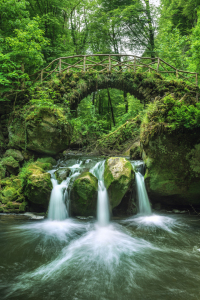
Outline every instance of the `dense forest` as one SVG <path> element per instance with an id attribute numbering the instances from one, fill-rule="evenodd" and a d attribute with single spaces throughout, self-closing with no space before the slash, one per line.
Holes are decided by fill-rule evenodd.
<path id="1" fill-rule="evenodd" d="M 42 98 L 43 105 L 53 105 L 54 92 L 44 89 L 37 96 L 29 80 L 31 75 L 40 70 L 53 60 L 57 58 L 83 54 L 113 54 L 126 53 L 149 57 L 159 57 L 179 69 L 195 72 L 199 72 L 200 52 L 200 21 L 198 15 L 199 1 L 162 0 L 159 6 L 155 6 L 150 0 L 105 1 L 101 0 L 87 1 L 51 0 L 47 1 L 35 0 L 23 0 L 19 1 L 13 0 L 6 1 L 0 0 L 0 37 L 1 41 L 0 48 L 0 74 L 1 100 L 5 100 L 8 93 L 20 91 L 23 85 L 23 81 L 27 82 L 26 87 L 35 99 Z M 95 132 L 95 138 L 114 130 L 131 118 L 135 117 L 145 107 L 136 98 L 125 91 L 107 88 L 94 92 L 83 100 L 75 112 L 71 111 L 71 124 L 79 134 L 79 143 Z"/>

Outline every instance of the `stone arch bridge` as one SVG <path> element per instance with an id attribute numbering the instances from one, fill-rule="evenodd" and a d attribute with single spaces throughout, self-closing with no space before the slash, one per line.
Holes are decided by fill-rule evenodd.
<path id="1" fill-rule="evenodd" d="M 146 103 L 152 101 L 157 97 L 162 97 L 167 93 L 173 93 L 179 99 L 187 95 L 195 101 L 198 101 L 198 73 L 181 70 L 177 69 L 160 58 L 140 57 L 132 55 L 114 54 L 96 54 L 92 55 L 81 55 L 65 57 L 61 57 L 53 61 L 46 67 L 40 71 L 30 76 L 31 80 L 35 82 L 41 81 L 42 84 L 46 84 L 55 90 L 60 101 L 64 99 L 69 102 L 72 109 L 76 109 L 81 100 L 93 92 L 99 89 L 112 88 L 123 90 L 138 98 L 141 102 Z"/>

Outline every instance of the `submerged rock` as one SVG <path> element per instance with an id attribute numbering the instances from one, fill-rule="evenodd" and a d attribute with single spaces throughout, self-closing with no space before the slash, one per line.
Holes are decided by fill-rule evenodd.
<path id="1" fill-rule="evenodd" d="M 120 157 L 112 157 L 108 159 L 107 159 L 105 163 L 104 179 L 105 185 L 108 191 L 109 199 L 111 207 L 113 208 L 119 205 L 122 199 L 132 186 L 132 185 L 134 181 L 134 172 L 131 164 L 127 159 Z"/>
<path id="2" fill-rule="evenodd" d="M 95 215 L 96 213 L 97 198 L 98 182 L 97 178 L 92 174 L 88 172 L 85 172 L 80 175 L 76 179 L 73 184 L 73 186 L 71 192 L 71 207 L 72 215 L 87 216 Z"/>

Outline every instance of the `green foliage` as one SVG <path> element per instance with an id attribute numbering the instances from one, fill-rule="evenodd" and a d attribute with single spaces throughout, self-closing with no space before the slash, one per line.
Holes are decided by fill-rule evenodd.
<path id="1" fill-rule="evenodd" d="M 145 118 L 142 124 L 151 122 L 153 124 L 162 125 L 170 131 L 180 129 L 184 130 L 185 129 L 194 129 L 200 127 L 200 105 L 198 102 L 196 105 L 188 104 L 184 103 L 184 101 L 179 101 L 175 99 L 172 95 L 168 95 L 161 100 L 149 105 L 147 109 Z"/>

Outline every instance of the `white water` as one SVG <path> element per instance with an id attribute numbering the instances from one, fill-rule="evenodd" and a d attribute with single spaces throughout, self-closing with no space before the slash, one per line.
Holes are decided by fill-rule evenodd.
<path id="1" fill-rule="evenodd" d="M 109 213 L 109 202 L 107 190 L 105 186 L 103 177 L 104 173 L 104 169 L 105 161 L 101 161 L 97 163 L 90 171 L 98 180 L 98 190 L 97 209 L 97 216 L 98 224 L 101 226 L 107 226 L 109 223 L 110 214 Z"/>
<path id="2" fill-rule="evenodd" d="M 71 173 L 69 177 L 60 184 L 59 185 L 57 181 L 55 178 L 54 174 L 55 170 L 50 171 L 51 176 L 51 180 L 53 187 L 51 194 L 49 208 L 48 215 L 48 219 L 51 220 L 58 221 L 62 221 L 68 218 L 69 218 L 69 214 L 70 196 L 68 190 L 67 191 L 71 178 L 78 176 L 80 173 L 78 170 L 82 162 L 78 163 L 77 163 L 71 167 L 68 167 L 71 169 Z"/>
<path id="3" fill-rule="evenodd" d="M 133 169 L 135 170 L 136 186 L 137 195 L 138 199 L 138 209 L 139 214 L 144 215 L 150 215 L 152 212 L 151 207 L 146 189 L 144 179 L 144 177 L 137 168 L 138 167 L 143 167 L 143 164 L 135 162 L 132 162 Z"/>

